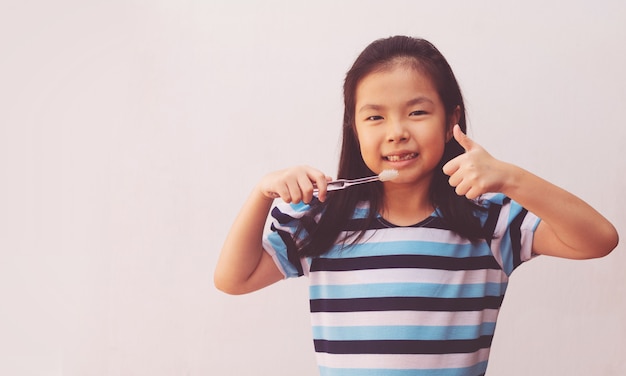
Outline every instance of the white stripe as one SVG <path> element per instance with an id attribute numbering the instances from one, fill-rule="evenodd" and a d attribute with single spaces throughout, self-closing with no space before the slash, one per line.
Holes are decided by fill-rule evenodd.
<path id="1" fill-rule="evenodd" d="M 371 283 L 414 283 L 447 284 L 499 283 L 508 281 L 508 277 L 500 270 L 487 269 L 463 271 L 455 271 L 424 269 L 374 269 L 372 270 L 342 271 L 323 271 L 310 273 L 310 283 L 312 286 L 323 285 L 349 285 Z"/>
<path id="2" fill-rule="evenodd" d="M 459 368 L 470 367 L 478 363 L 488 360 L 489 354 L 489 348 L 481 349 L 474 353 L 450 354 L 344 354 L 316 353 L 319 366 L 334 368 L 380 369 L 428 369 L 451 368 Z"/>
<path id="3" fill-rule="evenodd" d="M 505 232 L 508 227 L 508 220 L 510 209 L 510 204 L 506 205 L 503 205 L 499 214 L 498 220 L 496 226 L 494 230 L 493 238 L 491 244 L 491 249 L 494 257 L 503 270 L 505 269 L 503 262 L 501 251 L 501 243 Z"/>
<path id="4" fill-rule="evenodd" d="M 300 259 L 301 265 L 303 269 L 304 276 L 310 277 L 310 267 L 311 267 L 310 263 L 310 259 L 306 257 L 304 257 Z"/>
<path id="5" fill-rule="evenodd" d="M 495 309 L 487 309 L 482 311 L 440 312 L 416 311 L 385 311 L 363 312 L 317 312 L 311 313 L 311 322 L 313 326 L 402 326 L 406 325 L 415 326 L 446 326 L 469 325 L 478 325 L 483 322 L 496 322 L 499 310 Z"/>
<path id="6" fill-rule="evenodd" d="M 279 258 L 277 253 L 271 244 L 271 243 L 267 238 L 263 238 L 262 242 L 262 246 L 265 252 L 267 252 L 271 257 L 279 270 L 282 274 L 284 278 L 288 277 L 287 273 L 284 268 Z"/>
<path id="7" fill-rule="evenodd" d="M 532 251 L 532 246 L 534 235 L 535 226 L 538 224 L 539 219 L 533 212 L 528 212 L 521 226 L 521 241 L 522 245 L 521 254 L 521 260 L 526 261 L 530 260 L 533 256 Z"/>
<path id="8" fill-rule="evenodd" d="M 275 204 L 276 208 L 277 207 L 281 213 L 286 214 L 293 218 L 300 218 L 309 211 L 309 206 L 302 203 L 293 205 L 289 203 L 286 203 L 281 201 Z"/>

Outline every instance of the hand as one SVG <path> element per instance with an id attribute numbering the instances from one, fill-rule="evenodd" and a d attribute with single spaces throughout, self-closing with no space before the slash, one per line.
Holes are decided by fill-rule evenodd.
<path id="1" fill-rule="evenodd" d="M 459 126 L 455 125 L 453 131 L 454 139 L 465 149 L 465 153 L 451 160 L 443 166 L 443 172 L 450 177 L 448 182 L 451 186 L 456 187 L 455 192 L 459 195 L 463 195 L 470 199 L 474 199 L 485 193 L 492 192 L 502 192 L 504 186 L 509 176 L 507 164 L 492 157 L 488 152 L 462 132 Z"/>
<path id="2" fill-rule="evenodd" d="M 323 202 L 326 198 L 326 193 L 327 182 L 331 181 L 331 177 L 327 176 L 318 170 L 308 166 L 296 166 L 268 174 L 262 179 L 258 186 L 262 194 L 268 198 L 279 198 L 288 203 L 300 203 L 298 202 L 310 203 L 313 197 L 313 192 L 314 188 L 318 188 L 318 199 Z"/>

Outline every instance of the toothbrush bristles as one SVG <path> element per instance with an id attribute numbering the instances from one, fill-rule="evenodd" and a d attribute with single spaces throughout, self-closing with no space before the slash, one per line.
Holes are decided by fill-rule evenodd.
<path id="1" fill-rule="evenodd" d="M 395 179 L 398 175 L 399 174 L 397 170 L 393 169 L 389 169 L 391 170 L 383 170 L 379 175 L 380 182 L 381 181 L 387 181 Z"/>

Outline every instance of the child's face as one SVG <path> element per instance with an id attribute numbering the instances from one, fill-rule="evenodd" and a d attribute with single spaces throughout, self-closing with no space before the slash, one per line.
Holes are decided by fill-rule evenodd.
<path id="1" fill-rule="evenodd" d="M 369 74 L 360 81 L 356 89 L 355 123 L 362 156 L 366 164 L 373 172 L 378 173 L 386 169 L 395 169 L 399 171 L 398 177 L 392 183 L 430 184 L 434 170 L 442 157 L 446 141 L 450 139 L 452 127 L 446 125 L 446 113 L 438 93 L 429 78 L 416 70 L 405 65 L 397 65 L 390 69 Z"/>

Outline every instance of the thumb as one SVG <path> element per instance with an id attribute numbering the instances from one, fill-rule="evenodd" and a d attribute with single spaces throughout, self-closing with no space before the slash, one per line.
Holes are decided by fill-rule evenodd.
<path id="1" fill-rule="evenodd" d="M 458 124 L 456 124 L 453 129 L 453 135 L 455 139 L 465 150 L 466 151 L 470 151 L 473 147 L 475 143 L 464 133 L 463 132 Z"/>

